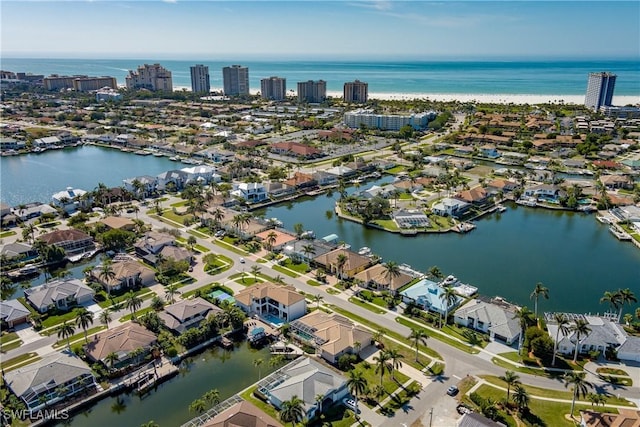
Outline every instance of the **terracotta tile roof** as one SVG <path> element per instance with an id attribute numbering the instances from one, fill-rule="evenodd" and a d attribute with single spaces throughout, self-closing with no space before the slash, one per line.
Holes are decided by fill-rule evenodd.
<path id="1" fill-rule="evenodd" d="M 269 229 L 255 235 L 261 240 L 267 241 L 270 234 L 275 233 L 276 240 L 273 244 L 274 247 L 280 246 L 286 243 L 296 240 L 296 237 L 286 233 L 277 230 Z"/>
<path id="2" fill-rule="evenodd" d="M 38 239 L 50 245 L 62 242 L 73 241 L 77 241 L 92 240 L 91 236 L 90 236 L 85 233 L 75 229 L 67 229 L 63 230 L 58 230 L 45 234 L 38 236 Z"/>
<path id="3" fill-rule="evenodd" d="M 325 266 L 336 266 L 338 257 L 341 254 L 345 255 L 347 259 L 343 267 L 343 271 L 355 270 L 367 265 L 370 264 L 371 260 L 352 251 L 340 248 L 314 258 L 314 261 Z"/>
<path id="4" fill-rule="evenodd" d="M 405 273 L 401 273 L 397 276 L 393 276 L 390 280 L 387 276 L 387 272 L 384 264 L 377 264 L 355 275 L 356 276 L 353 277 L 366 283 L 373 282 L 380 286 L 388 287 L 391 290 L 396 290 L 410 282 L 413 278 Z"/>
<path id="5" fill-rule="evenodd" d="M 230 407 L 217 415 L 205 423 L 202 427 L 282 427 L 281 423 L 271 417 L 251 403 L 245 400 Z"/>

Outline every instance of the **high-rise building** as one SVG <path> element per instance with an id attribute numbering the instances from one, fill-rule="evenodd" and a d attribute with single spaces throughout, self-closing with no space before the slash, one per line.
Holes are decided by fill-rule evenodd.
<path id="1" fill-rule="evenodd" d="M 138 89 L 148 89 L 154 91 L 172 91 L 172 72 L 157 64 L 146 64 L 138 67 L 137 71 L 130 70 L 125 79 L 127 89 L 133 90 Z"/>
<path id="2" fill-rule="evenodd" d="M 602 106 L 611 106 L 616 80 L 616 75 L 608 72 L 589 73 L 587 91 L 585 101 L 585 106 L 597 111 Z"/>
<path id="3" fill-rule="evenodd" d="M 108 87 L 112 89 L 117 89 L 117 82 L 115 78 L 110 76 L 94 77 L 90 77 L 85 75 L 63 76 L 53 74 L 43 79 L 43 85 L 48 90 L 61 90 L 72 89 L 79 92 L 85 92 L 92 91 Z"/>
<path id="4" fill-rule="evenodd" d="M 201 64 L 197 64 L 190 67 L 192 92 L 197 93 L 210 93 L 210 78 L 209 71 L 209 67 Z"/>
<path id="5" fill-rule="evenodd" d="M 353 81 L 355 82 L 346 82 L 344 85 L 344 101 L 350 103 L 363 103 L 367 102 L 368 98 L 368 83 L 362 82 L 358 80 Z"/>
<path id="6" fill-rule="evenodd" d="M 314 81 L 310 80 L 305 82 L 297 82 L 297 90 L 298 102 L 317 103 L 323 103 L 326 99 L 326 81 L 322 80 Z"/>
<path id="7" fill-rule="evenodd" d="M 261 97 L 266 100 L 283 101 L 286 97 L 286 79 L 284 78 L 272 76 L 272 77 L 261 79 Z"/>
<path id="8" fill-rule="evenodd" d="M 249 95 L 249 69 L 240 65 L 231 65 L 233 66 L 223 68 L 223 84 L 224 94 L 230 96 L 236 96 Z"/>

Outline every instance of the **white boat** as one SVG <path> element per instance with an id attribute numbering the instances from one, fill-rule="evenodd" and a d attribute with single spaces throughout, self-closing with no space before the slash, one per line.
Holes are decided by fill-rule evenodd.
<path id="1" fill-rule="evenodd" d="M 606 224 L 610 224 L 610 220 L 606 217 L 598 215 L 596 218 L 600 223 Z"/>
<path id="2" fill-rule="evenodd" d="M 500 204 L 498 205 L 497 206 L 497 211 L 501 213 L 506 211 L 507 209 L 507 208 Z"/>
<path id="3" fill-rule="evenodd" d="M 370 248 L 365 246 L 366 247 L 363 247 L 358 250 L 358 254 L 361 255 L 366 256 L 371 254 L 371 250 Z"/>

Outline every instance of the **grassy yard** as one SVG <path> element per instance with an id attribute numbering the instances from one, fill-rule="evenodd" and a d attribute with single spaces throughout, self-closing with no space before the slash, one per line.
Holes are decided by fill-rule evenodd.
<path id="1" fill-rule="evenodd" d="M 175 203 L 169 205 L 172 207 L 177 207 L 175 208 L 186 206 L 188 205 L 188 201 L 186 200 L 185 200 Z"/>
<path id="2" fill-rule="evenodd" d="M 220 286 L 218 282 L 214 282 L 193 290 L 183 293 L 182 296 L 183 299 L 187 299 L 193 295 L 194 295 L 199 292 L 198 291 L 202 294 L 207 294 L 213 291 L 213 290 L 216 286 Z"/>
<path id="3" fill-rule="evenodd" d="M 621 369 L 610 368 L 602 367 L 601 367 L 596 369 L 596 373 L 600 374 L 619 375 L 625 376 L 629 376 L 629 374 L 625 371 Z"/>
<path id="4" fill-rule="evenodd" d="M 274 407 L 268 404 L 260 399 L 256 398 L 253 394 L 257 387 L 250 387 L 238 395 L 245 400 L 253 404 L 270 416 L 277 420 L 279 419 L 278 412 Z"/>
<path id="5" fill-rule="evenodd" d="M 2 333 L 1 337 L 0 338 L 0 344 L 4 344 L 11 341 L 18 340 L 19 338 L 16 332 L 8 332 L 6 333 Z"/>
<path id="6" fill-rule="evenodd" d="M 333 288 L 329 288 L 325 291 L 328 293 L 332 295 L 337 295 L 341 293 L 339 290 Z"/>
<path id="7" fill-rule="evenodd" d="M 431 337 L 438 340 L 450 345 L 461 350 L 471 354 L 476 354 L 480 351 L 464 343 L 459 342 L 459 341 L 438 333 L 435 333 L 425 328 L 425 332 Z M 396 321 L 401 324 L 408 327 L 413 328 L 419 328 L 419 326 L 408 320 L 402 317 L 396 317 Z"/>
<path id="8" fill-rule="evenodd" d="M 305 274 L 310 271 L 308 264 L 304 263 L 297 263 L 293 262 L 289 259 L 285 259 L 284 264 L 281 266 L 297 272 L 301 274 L 301 275 Z"/>
<path id="9" fill-rule="evenodd" d="M 398 173 L 406 171 L 406 167 L 402 165 L 399 165 L 392 168 L 388 169 L 385 170 L 385 173 L 392 174 L 398 174 Z"/>
<path id="10" fill-rule="evenodd" d="M 377 314 L 385 314 L 387 310 L 385 310 L 378 308 L 371 304 L 356 297 L 351 297 L 347 300 L 354 304 L 364 308 Z"/>
<path id="11" fill-rule="evenodd" d="M 4 343 L 0 344 L 0 352 L 3 353 L 7 352 L 20 347 L 21 346 L 23 342 L 19 339 L 14 341 L 9 342 L 6 344 Z"/>
<path id="12" fill-rule="evenodd" d="M 135 313 L 136 318 L 139 318 L 145 314 L 154 310 L 153 309 L 152 307 L 147 307 L 142 309 L 135 312 Z M 127 321 L 132 320 L 132 314 L 128 314 L 120 318 L 119 320 L 121 323 Z"/>
<path id="13" fill-rule="evenodd" d="M 162 216 L 163 217 L 171 221 L 173 221 L 179 224 L 184 225 L 185 220 L 189 222 L 194 220 L 194 215 L 188 214 L 182 215 L 174 213 L 172 210 L 164 210 Z"/>
<path id="14" fill-rule="evenodd" d="M 76 331 L 81 331 L 73 335 L 69 339 L 71 345 L 81 342 L 84 344 L 84 331 L 80 328 L 76 327 Z M 89 337 L 94 334 L 108 328 L 104 325 L 100 325 L 102 326 L 98 326 L 88 329 L 87 330 L 87 336 Z M 51 346 L 56 349 L 67 346 L 67 339 L 60 339 L 55 343 Z"/>
<path id="15" fill-rule="evenodd" d="M 279 265 L 275 265 L 271 268 L 273 268 L 273 270 L 280 272 L 290 277 L 295 278 L 299 277 L 300 275 L 297 273 L 281 266 Z"/>
<path id="16" fill-rule="evenodd" d="M 382 227 L 386 230 L 393 231 L 399 231 L 399 229 L 396 223 L 392 220 L 377 219 L 371 222 Z"/>
<path id="17" fill-rule="evenodd" d="M 113 305 L 121 304 L 125 304 L 129 297 L 127 293 L 117 296 L 111 298 L 103 291 L 99 291 L 106 299 L 97 303 L 102 308 L 107 308 Z M 156 294 L 150 289 L 146 288 L 142 288 L 134 292 L 134 294 L 143 300 L 151 299 Z"/>
<path id="18" fill-rule="evenodd" d="M 382 380 L 382 385 L 385 391 L 389 395 L 396 391 L 400 385 L 409 380 L 409 377 L 400 372 L 394 370 L 395 380 L 394 382 L 390 373 L 386 372 Z M 380 374 L 375 372 L 377 367 L 373 364 L 369 364 L 368 368 L 364 362 L 361 362 L 355 366 L 354 369 L 363 373 L 363 377 L 366 379 L 367 383 L 371 388 L 376 385 L 380 385 Z"/>
<path id="19" fill-rule="evenodd" d="M 217 239 L 214 239 L 213 242 L 215 244 L 230 251 L 240 255 L 246 255 L 249 253 L 248 252 L 242 249 L 238 248 L 231 243 Z"/>
<path id="20" fill-rule="evenodd" d="M 34 352 L 29 352 L 8 360 L 3 360 L 2 368 L 5 372 L 9 371 L 36 361 L 42 359 Z"/>
<path id="21" fill-rule="evenodd" d="M 0 238 L 3 238 L 11 236 L 16 234 L 16 232 L 12 230 L 7 231 L 1 232 L 0 233 Z"/>
<path id="22" fill-rule="evenodd" d="M 312 279 L 311 279 L 306 282 L 306 283 L 312 286 L 322 286 L 323 284 L 319 282 Z"/>

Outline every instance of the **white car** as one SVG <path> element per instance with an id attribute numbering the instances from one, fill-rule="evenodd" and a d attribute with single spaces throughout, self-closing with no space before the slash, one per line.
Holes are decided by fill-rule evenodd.
<path id="1" fill-rule="evenodd" d="M 245 263 L 245 259 L 243 258 L 239 258 L 239 262 L 241 263 Z"/>

